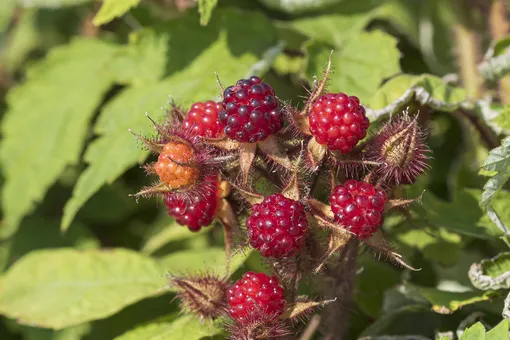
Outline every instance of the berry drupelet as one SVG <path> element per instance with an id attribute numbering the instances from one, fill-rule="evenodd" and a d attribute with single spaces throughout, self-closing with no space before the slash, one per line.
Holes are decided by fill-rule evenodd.
<path id="1" fill-rule="evenodd" d="M 201 227 L 208 226 L 214 219 L 217 206 L 218 194 L 218 185 L 216 179 L 206 179 L 206 180 L 202 190 L 189 193 L 186 201 L 181 195 L 174 193 L 166 193 L 164 202 L 168 210 L 168 214 L 176 219 L 177 222 L 181 225 L 187 226 L 190 231 L 195 232 L 199 231 Z"/>
<path id="2" fill-rule="evenodd" d="M 259 318 L 261 319 L 267 316 L 272 316 L 276 319 L 284 312 L 285 304 L 284 290 L 279 284 L 275 276 L 269 276 L 263 273 L 247 272 L 233 285 L 227 291 L 227 298 L 230 316 L 238 322 L 242 323 Z"/>
<path id="3" fill-rule="evenodd" d="M 218 116 L 222 109 L 222 104 L 211 101 L 204 102 L 198 102 L 193 104 L 190 109 L 187 116 L 183 122 L 182 126 L 186 129 L 189 129 L 199 136 L 211 138 L 218 138 L 222 136 L 224 127 L 222 123 L 219 121 Z"/>
<path id="4" fill-rule="evenodd" d="M 197 181 L 199 177 L 199 172 L 198 168 L 192 166 L 186 165 L 192 163 L 194 159 L 194 150 L 188 145 L 183 143 L 173 142 L 168 142 L 163 148 L 154 167 L 156 172 L 159 177 L 161 182 L 171 189 L 177 189 L 181 187 L 189 186 Z"/>
<path id="5" fill-rule="evenodd" d="M 277 258 L 292 256 L 300 249 L 304 241 L 308 225 L 304 207 L 302 203 L 285 197 L 281 194 L 274 194 L 264 198 L 263 202 L 253 205 L 251 213 L 246 222 L 250 244 L 255 248 L 259 250 L 262 256 Z"/>
<path id="6" fill-rule="evenodd" d="M 384 191 L 376 189 L 372 184 L 348 179 L 345 183 L 334 188 L 333 192 L 330 196 L 330 200 L 331 208 L 334 214 L 335 221 L 361 239 L 366 238 L 370 236 L 377 231 L 383 220 L 383 212 L 388 199 Z"/>
<path id="7" fill-rule="evenodd" d="M 365 108 L 361 106 L 358 98 L 354 96 L 348 96 L 343 93 L 334 94 L 329 93 L 318 98 L 314 103 L 309 116 L 310 130 L 312 134 L 319 144 L 326 144 L 330 150 L 338 150 L 345 155 L 350 152 L 356 144 L 366 136 L 366 131 L 370 124 L 368 119 L 365 114 Z"/>
<path id="8" fill-rule="evenodd" d="M 248 142 L 252 143 L 265 140 L 268 136 L 276 133 L 283 127 L 282 114 L 279 104 L 274 91 L 270 85 L 264 82 L 259 77 L 253 76 L 248 79 L 242 79 L 237 82 L 235 86 L 231 86 L 225 89 L 223 97 L 223 111 L 220 112 L 219 117 L 220 122 L 225 126 L 224 132 L 231 139 L 241 142 Z"/>

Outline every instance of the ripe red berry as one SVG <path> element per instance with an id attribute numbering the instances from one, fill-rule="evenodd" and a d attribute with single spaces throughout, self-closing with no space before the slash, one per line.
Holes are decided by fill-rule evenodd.
<path id="1" fill-rule="evenodd" d="M 304 241 L 308 225 L 303 203 L 287 198 L 281 194 L 274 194 L 264 198 L 263 202 L 253 205 L 251 213 L 246 222 L 250 244 L 255 248 L 259 250 L 262 256 L 278 258 L 294 255 L 300 248 Z"/>
<path id="2" fill-rule="evenodd" d="M 326 144 L 330 150 L 338 150 L 343 154 L 349 153 L 356 144 L 366 136 L 366 131 L 370 124 L 368 119 L 365 114 L 365 108 L 361 106 L 358 98 L 354 96 L 348 96 L 343 93 L 334 94 L 329 93 L 318 98 L 314 103 L 309 116 L 310 130 L 312 134 L 319 144 Z"/>
<path id="3" fill-rule="evenodd" d="M 263 83 L 259 77 L 253 76 L 248 79 L 242 79 L 237 82 L 235 86 L 231 86 L 224 90 L 223 109 L 219 115 L 220 122 L 225 126 L 224 132 L 230 138 L 240 142 L 258 142 L 277 132 L 283 127 L 282 114 L 274 91 L 270 85 L 264 82 Z"/>
<path id="4" fill-rule="evenodd" d="M 232 318 L 241 323 L 258 318 L 263 318 L 268 315 L 273 316 L 276 320 L 284 311 L 285 305 L 284 290 L 279 284 L 275 276 L 269 276 L 263 273 L 246 272 L 240 280 L 239 280 L 227 290 L 227 299 L 229 307 L 229 312 Z"/>
<path id="5" fill-rule="evenodd" d="M 194 156 L 194 150 L 188 145 L 182 143 L 168 142 L 163 148 L 155 165 L 155 170 L 159 177 L 162 183 L 171 189 L 175 189 L 192 184 L 198 180 L 199 176 L 199 170 L 195 167 L 183 165 L 181 164 L 191 163 Z"/>
<path id="6" fill-rule="evenodd" d="M 214 220 L 217 205 L 218 193 L 218 187 L 216 179 L 206 179 L 205 183 L 200 191 L 192 191 L 186 195 L 188 195 L 187 200 L 184 200 L 182 196 L 177 193 L 166 193 L 164 202 L 168 210 L 168 214 L 176 219 L 179 224 L 187 226 L 190 231 L 195 232 L 199 231 L 204 226 L 208 226 Z"/>
<path id="7" fill-rule="evenodd" d="M 365 238 L 370 236 L 377 231 L 383 219 L 382 213 L 388 199 L 385 192 L 377 189 L 371 184 L 354 180 L 347 180 L 344 184 L 336 187 L 330 197 L 331 208 L 335 216 L 335 220 L 343 227 L 350 231 L 360 238 Z"/>
<path id="8" fill-rule="evenodd" d="M 192 105 L 187 116 L 183 122 L 183 127 L 191 130 L 199 136 L 213 138 L 219 138 L 223 133 L 223 124 L 219 121 L 218 116 L 222 109 L 222 104 L 211 101 L 207 101 L 205 102 L 198 102 Z"/>

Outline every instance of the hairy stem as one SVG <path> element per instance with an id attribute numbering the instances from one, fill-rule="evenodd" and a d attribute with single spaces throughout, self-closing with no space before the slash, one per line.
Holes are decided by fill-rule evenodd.
<path id="1" fill-rule="evenodd" d="M 324 340 L 340 340 L 344 338 L 344 334 L 348 324 L 348 319 L 351 308 L 353 297 L 354 282 L 356 274 L 356 260 L 358 253 L 359 242 L 356 238 L 352 238 L 345 246 L 342 250 L 340 256 L 340 262 L 335 266 L 327 268 L 326 273 L 327 277 L 326 296 L 329 299 L 336 299 L 336 301 L 328 305 L 325 309 L 323 315 L 323 324 L 326 329 Z"/>
<path id="2" fill-rule="evenodd" d="M 499 40 L 505 37 L 508 33 L 510 29 L 510 25 L 507 17 L 508 13 L 505 4 L 505 0 L 494 0 L 491 6 L 489 14 L 489 23 L 491 35 L 493 41 Z M 510 104 L 510 75 L 506 75 L 498 81 L 499 93 L 501 101 L 505 104 Z"/>

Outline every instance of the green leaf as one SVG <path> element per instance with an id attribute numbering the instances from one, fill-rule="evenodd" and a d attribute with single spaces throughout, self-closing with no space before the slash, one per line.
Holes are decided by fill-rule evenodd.
<path id="1" fill-rule="evenodd" d="M 486 239 L 491 239 L 495 236 L 502 236 L 501 231 L 496 228 L 484 214 L 478 203 L 482 193 L 479 189 L 465 189 L 456 193 L 452 202 L 447 202 L 437 198 L 428 192 L 424 193 L 421 205 L 414 205 L 410 208 L 417 213 L 423 224 L 433 227 L 440 228 L 463 235 Z M 506 194 L 499 202 L 503 204 Z M 510 211 L 509 216 L 504 218 L 510 218 Z"/>
<path id="2" fill-rule="evenodd" d="M 87 323 L 57 331 L 48 329 L 21 325 L 9 320 L 8 327 L 12 329 L 13 332 L 18 333 L 22 335 L 24 340 L 80 340 L 86 334 L 90 331 L 91 325 Z"/>
<path id="3" fill-rule="evenodd" d="M 466 94 L 464 90 L 444 83 L 442 79 L 432 75 L 413 76 L 404 74 L 394 77 L 377 90 L 369 104 L 367 110 L 367 115 L 373 120 L 387 114 L 392 114 L 400 111 L 409 104 L 412 100 L 416 100 L 424 106 L 428 106 L 434 109 L 444 111 L 455 111 L 466 99 Z"/>
<path id="4" fill-rule="evenodd" d="M 485 340 L 485 328 L 479 321 L 472 326 L 466 329 L 460 338 L 460 340 Z"/>
<path id="5" fill-rule="evenodd" d="M 349 0 L 344 2 L 329 14 L 301 18 L 291 21 L 288 25 L 302 34 L 319 42 L 341 48 L 343 43 L 358 36 L 375 16 L 377 12 L 377 2 L 372 0 L 368 1 Z"/>
<path id="6" fill-rule="evenodd" d="M 479 263 L 474 263 L 469 270 L 469 277 L 472 283 L 476 288 L 484 290 L 491 290 L 506 289 L 510 288 L 510 252 L 502 253 L 491 259 L 483 260 Z"/>
<path id="7" fill-rule="evenodd" d="M 179 340 L 183 339 L 190 340 L 199 340 L 205 337 L 210 337 L 221 333 L 222 329 L 210 323 L 201 322 L 198 318 L 191 316 L 184 316 L 172 322 L 153 323 L 136 328 L 114 339 L 115 340 Z"/>
<path id="8" fill-rule="evenodd" d="M 502 145 L 490 151 L 489 155 L 486 160 L 482 163 L 481 168 L 486 171 L 497 172 L 487 182 L 484 187 L 484 190 L 480 199 L 480 205 L 487 211 L 487 215 L 504 234 L 510 234 L 510 230 L 507 226 L 510 218 L 503 218 L 496 212 L 499 211 L 507 215 L 509 214 L 506 208 L 502 210 L 497 207 L 495 200 L 496 195 L 510 197 L 510 194 L 505 191 L 500 191 L 510 177 L 510 137 L 507 137 L 502 140 Z"/>
<path id="9" fill-rule="evenodd" d="M 199 232 L 191 233 L 188 228 L 178 225 L 174 219 L 171 219 L 170 221 L 163 224 L 161 228 L 158 228 L 158 230 L 148 238 L 140 251 L 145 254 L 149 255 L 153 254 L 158 250 L 169 243 L 176 242 L 184 240 L 195 237 L 203 234 L 209 232 L 209 230 L 203 227 Z M 165 220 L 168 220 L 168 216 L 165 216 Z"/>
<path id="10" fill-rule="evenodd" d="M 204 26 L 208 24 L 212 15 L 213 9 L 217 6 L 218 0 L 198 0 L 198 10 L 200 14 L 200 23 L 203 27 Z"/>
<path id="11" fill-rule="evenodd" d="M 342 47 L 334 51 L 332 57 L 332 66 L 335 73 L 328 83 L 328 90 L 334 92 L 345 92 L 359 97 L 362 102 L 367 102 L 382 83 L 384 79 L 394 75 L 400 71 L 399 61 L 400 53 L 396 46 L 398 40 L 383 32 L 378 30 L 362 33 L 344 43 Z M 327 64 L 332 48 L 322 43 L 313 42 L 307 45 L 307 51 L 309 55 L 309 63 L 306 74 L 311 82 L 314 76 L 320 76 Z"/>
<path id="12" fill-rule="evenodd" d="M 2 130 L 4 138 L 0 147 L 0 159 L 3 164 L 6 181 L 2 194 L 2 202 L 7 224 L 15 231 L 22 217 L 32 210 L 34 203 L 42 199 L 46 191 L 56 180 L 66 167 L 78 162 L 83 143 L 87 135 L 89 122 L 102 97 L 112 84 L 112 80 L 108 72 L 108 66 L 116 50 L 115 46 L 96 40 L 76 40 L 68 45 L 54 49 L 45 59 L 28 70 L 27 79 L 23 84 L 9 91 L 7 98 L 9 108 L 3 121 Z"/>
<path id="13" fill-rule="evenodd" d="M 116 18 L 122 16 L 132 8 L 136 6 L 140 3 L 140 0 L 103 0 L 103 3 L 100 9 L 93 19 L 93 23 L 96 27 L 110 22 Z"/>
<path id="14" fill-rule="evenodd" d="M 509 321 L 508 319 L 504 319 L 496 326 L 486 333 L 485 338 L 485 340 L 507 340 L 509 335 Z"/>
<path id="15" fill-rule="evenodd" d="M 171 95 L 183 108 L 197 101 L 213 99 L 219 94 L 214 73 L 216 71 L 225 84 L 233 83 L 244 75 L 249 68 L 258 61 L 266 48 L 270 47 L 275 35 L 274 29 L 264 16 L 257 14 L 250 14 L 229 10 L 219 12 L 218 18 L 222 21 L 213 20 L 206 29 L 199 26 L 194 17 L 187 17 L 169 22 L 166 26 L 167 31 L 171 33 L 169 57 L 173 74 L 161 82 L 144 86 L 135 86 L 125 89 L 104 107 L 94 130 L 99 137 L 91 143 L 85 154 L 85 161 L 90 165 L 81 175 L 73 191 L 73 196 L 65 205 L 62 228 L 66 229 L 82 205 L 103 185 L 114 181 L 127 169 L 146 160 L 148 152 L 138 147 L 133 136 L 128 133 L 129 128 L 137 133 L 146 134 L 152 131 L 150 122 L 144 115 L 145 111 L 156 119 Z M 189 48 L 189 40 L 195 41 L 193 48 Z M 180 32 L 185 28 L 186 32 Z"/>
<path id="16" fill-rule="evenodd" d="M 132 251 L 123 249 L 101 250 L 89 250 L 59 249 L 57 250 L 42 250 L 32 252 L 15 263 L 1 279 L 2 293 L 0 297 L 0 313 L 28 324 L 46 328 L 61 329 L 111 315 L 128 305 L 147 297 L 156 295 L 165 283 L 158 265 L 151 259 L 140 255 Z"/>
<path id="17" fill-rule="evenodd" d="M 4 32 L 7 28 L 9 24 L 10 23 L 16 7 L 17 1 L 15 0 L 3 0 L 0 4 L 0 34 Z"/>
<path id="18" fill-rule="evenodd" d="M 346 0 L 261 0 L 262 3 L 270 8 L 277 10 L 286 12 L 291 13 L 299 13 L 308 11 L 317 10 L 329 6 L 333 4 L 340 3 L 344 2 Z"/>
<path id="19" fill-rule="evenodd" d="M 398 30 L 408 37 L 411 42 L 420 50 L 427 65 L 433 72 L 434 74 L 443 75 L 456 71 L 455 62 L 456 60 L 455 55 L 451 47 L 455 45 L 453 35 L 450 30 L 454 25 L 459 23 L 452 6 L 452 2 L 440 0 L 419 1 L 397 0 L 385 1 L 378 14 L 378 18 L 388 21 L 392 25 Z"/>
<path id="20" fill-rule="evenodd" d="M 506 105 L 501 108 L 501 109 L 498 116 L 495 119 L 491 120 L 501 128 L 501 129 L 506 130 L 510 130 L 510 105 Z"/>
<path id="21" fill-rule="evenodd" d="M 110 68 L 116 82 L 123 84 L 136 85 L 141 85 L 150 83 L 154 83 L 161 79 L 164 75 L 167 64 L 169 35 L 164 32 L 157 32 L 147 29 L 130 34 L 129 39 L 129 44 L 120 50 Z"/>
<path id="22" fill-rule="evenodd" d="M 52 8 L 56 8 L 69 6 L 73 6 L 93 1 L 91 0 L 32 0 L 29 2 L 20 1 L 21 3 L 27 7 L 33 7 Z"/>
<path id="23" fill-rule="evenodd" d="M 5 241 L 3 245 L 7 248 L 8 253 L 4 261 L 0 261 L 0 271 L 33 250 L 65 247 L 74 247 L 77 249 L 89 249 L 98 248 L 99 242 L 85 226 L 78 223 L 74 223 L 65 235 L 60 233 L 58 222 L 38 217 L 32 217 L 24 220 L 19 229 L 11 238 Z"/>
<path id="24" fill-rule="evenodd" d="M 200 250 L 187 250 L 175 252 L 161 258 L 158 262 L 162 272 L 167 272 L 173 274 L 183 274 L 197 272 L 211 271 L 218 274 L 226 274 L 226 256 L 224 248 L 214 247 L 209 248 Z M 230 260 L 230 273 L 235 272 L 244 262 L 250 254 L 252 252 L 239 252 Z"/>
<path id="25" fill-rule="evenodd" d="M 435 288 L 419 287 L 420 294 L 428 300 L 432 305 L 432 309 L 436 312 L 443 314 L 449 314 L 467 305 L 483 301 L 487 301 L 491 299 L 492 294 L 478 291 L 454 292 L 440 290 Z"/>

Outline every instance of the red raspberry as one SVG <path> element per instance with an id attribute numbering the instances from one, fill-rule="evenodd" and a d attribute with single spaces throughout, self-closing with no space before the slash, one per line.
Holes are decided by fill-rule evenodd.
<path id="1" fill-rule="evenodd" d="M 177 189 L 184 186 L 188 186 L 196 182 L 199 176 L 199 170 L 195 167 L 179 165 L 179 163 L 189 163 L 193 160 L 194 152 L 190 146 L 183 143 L 168 142 L 163 148 L 154 167 L 162 183 L 163 183 L 171 189 Z"/>
<path id="2" fill-rule="evenodd" d="M 370 236 L 377 231 L 378 227 L 382 222 L 383 218 L 382 212 L 388 199 L 385 192 L 377 189 L 371 184 L 354 180 L 347 180 L 344 184 L 336 187 L 330 197 L 331 208 L 335 216 L 335 220 L 345 228 L 353 233 L 360 238 L 365 238 Z"/>
<path id="3" fill-rule="evenodd" d="M 218 114 L 222 109 L 222 104 L 211 101 L 207 101 L 205 102 L 198 102 L 192 105 L 185 120 L 183 122 L 183 127 L 191 129 L 194 132 L 199 136 L 213 138 L 219 138 L 223 133 L 223 129 L 224 127 L 218 119 Z"/>
<path id="4" fill-rule="evenodd" d="M 164 202 L 168 210 L 168 214 L 176 219 L 179 224 L 187 226 L 190 231 L 195 232 L 199 231 L 204 226 L 208 226 L 214 220 L 217 205 L 218 193 L 218 185 L 216 180 L 205 180 L 209 182 L 203 185 L 201 191 L 191 191 L 188 195 L 187 200 L 184 200 L 182 196 L 176 193 L 166 193 Z"/>
<path id="5" fill-rule="evenodd" d="M 246 222 L 250 244 L 255 248 L 259 250 L 262 256 L 278 258 L 291 256 L 297 252 L 303 244 L 308 225 L 303 203 L 287 198 L 281 194 L 274 194 L 264 198 L 262 203 L 253 205 L 251 213 Z"/>
<path id="6" fill-rule="evenodd" d="M 354 96 L 348 96 L 343 93 L 334 94 L 329 93 L 318 98 L 315 102 L 309 116 L 310 130 L 312 134 L 319 144 L 326 144 L 329 149 L 334 150 L 340 150 L 341 153 L 346 154 L 350 152 L 356 144 L 366 136 L 366 131 L 370 124 L 368 119 L 365 114 L 365 108 L 361 106 L 358 98 Z"/>
<path id="7" fill-rule="evenodd" d="M 270 135 L 275 134 L 283 127 L 282 114 L 274 91 L 270 85 L 264 82 L 263 83 L 259 77 L 253 76 L 248 79 L 242 79 L 237 82 L 235 86 L 228 87 L 224 92 L 223 106 L 224 110 L 220 112 L 219 117 L 220 121 L 225 127 L 225 134 L 230 138 L 240 142 L 255 142 L 264 140 Z"/>
<path id="8" fill-rule="evenodd" d="M 284 311 L 285 305 L 284 290 L 279 284 L 275 276 L 269 276 L 263 273 L 246 272 L 243 277 L 227 290 L 227 299 L 229 307 L 229 312 L 232 318 L 242 323 L 251 320 L 261 318 L 265 316 L 270 315 L 277 319 Z"/>

